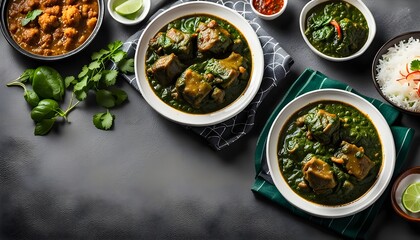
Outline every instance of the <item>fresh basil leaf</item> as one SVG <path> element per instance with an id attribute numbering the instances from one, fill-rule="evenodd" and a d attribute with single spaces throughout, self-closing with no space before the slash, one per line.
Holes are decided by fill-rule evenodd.
<path id="1" fill-rule="evenodd" d="M 44 119 L 41 121 L 36 123 L 34 131 L 35 136 L 36 135 L 46 135 L 52 128 L 54 124 L 56 119 L 54 118 L 50 118 L 52 119 Z"/>
<path id="2" fill-rule="evenodd" d="M 32 90 L 26 90 L 24 93 L 24 98 L 29 105 L 34 108 L 35 107 L 37 106 L 40 101 L 40 100 L 37 94 Z"/>
<path id="3" fill-rule="evenodd" d="M 21 25 L 24 26 L 25 26 L 30 22 L 36 19 L 36 17 L 40 15 L 43 11 L 39 9 L 35 9 L 37 10 L 29 11 L 27 14 L 21 21 Z"/>
<path id="4" fill-rule="evenodd" d="M 34 73 L 35 70 L 33 69 L 26 69 L 21 75 L 19 78 L 19 81 L 23 83 L 27 82 L 27 80 L 32 81 L 32 80 Z"/>

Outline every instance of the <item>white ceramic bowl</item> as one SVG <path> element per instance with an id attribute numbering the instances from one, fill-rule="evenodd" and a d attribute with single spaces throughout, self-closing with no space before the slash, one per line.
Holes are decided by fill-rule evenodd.
<path id="1" fill-rule="evenodd" d="M 303 38 L 306 43 L 314 53 L 323 58 L 328 60 L 337 62 L 341 61 L 345 61 L 353 59 L 363 54 L 368 48 L 372 42 L 375 36 L 376 32 L 376 25 L 375 20 L 372 14 L 365 4 L 360 0 L 342 0 L 349 3 L 361 11 L 365 18 L 367 22 L 369 28 L 369 32 L 368 37 L 365 43 L 361 49 L 355 53 L 349 56 L 345 57 L 335 57 L 329 56 L 321 52 L 314 47 L 312 45 L 309 41 L 305 34 L 306 26 L 306 20 L 308 12 L 316 6 L 322 3 L 332 1 L 330 0 L 312 0 L 306 4 L 303 8 L 301 12 L 299 20 L 300 30 Z"/>
<path id="2" fill-rule="evenodd" d="M 254 4 L 253 4 L 255 0 L 250 0 L 250 3 L 252 11 L 260 18 L 266 20 L 271 20 L 275 19 L 281 15 L 282 15 L 286 8 L 288 3 L 288 0 L 283 0 L 283 5 L 281 9 L 277 12 L 273 14 L 267 15 L 269 14 L 264 14 L 260 12 L 256 9 L 255 10 Z"/>
<path id="3" fill-rule="evenodd" d="M 120 0 L 108 0 L 107 7 L 109 13 L 113 19 L 122 24 L 127 25 L 134 25 L 139 23 L 143 21 L 149 13 L 151 5 L 151 0 L 143 0 L 142 13 L 133 19 L 130 19 L 120 15 L 114 10 L 116 6 L 114 6 L 116 2 L 124 2 Z"/>
<path id="4" fill-rule="evenodd" d="M 275 119 L 269 133 L 267 142 L 266 151 L 267 161 L 271 176 L 276 187 L 289 203 L 297 207 L 310 214 L 321 217 L 336 218 L 351 215 L 361 211 L 373 204 L 382 194 L 391 180 L 394 169 L 396 156 L 393 136 L 389 127 L 386 121 L 380 112 L 369 102 L 357 95 L 350 92 L 334 89 L 322 89 L 309 92 L 298 97 L 285 106 Z M 305 199 L 293 191 L 285 180 L 280 169 L 278 161 L 278 151 L 277 151 L 280 133 L 284 125 L 292 115 L 305 106 L 311 103 L 326 100 L 339 101 L 349 104 L 353 106 L 370 117 L 378 132 L 382 145 L 383 158 L 382 165 L 379 171 L 379 175 L 372 187 L 364 194 L 359 198 L 347 204 L 343 204 L 338 206 L 330 206 L 318 204 Z"/>
<path id="5" fill-rule="evenodd" d="M 257 35 L 247 21 L 235 11 L 231 9 L 215 3 L 201 1 L 199 2 L 189 2 L 174 6 L 162 13 L 149 23 L 140 37 L 137 47 L 135 57 L 135 72 L 136 80 L 142 95 L 150 106 L 163 116 L 173 121 L 184 125 L 193 126 L 207 126 L 222 122 L 234 116 L 244 109 L 252 100 L 258 91 L 262 80 L 264 67 L 264 60 L 262 48 Z M 216 16 L 227 21 L 235 26 L 245 37 L 250 47 L 252 60 L 252 69 L 248 85 L 242 94 L 231 104 L 217 111 L 206 114 L 194 114 L 183 112 L 172 107 L 160 99 L 152 89 L 146 74 L 145 60 L 149 40 L 153 38 L 160 29 L 172 21 L 181 17 L 202 14 Z"/>

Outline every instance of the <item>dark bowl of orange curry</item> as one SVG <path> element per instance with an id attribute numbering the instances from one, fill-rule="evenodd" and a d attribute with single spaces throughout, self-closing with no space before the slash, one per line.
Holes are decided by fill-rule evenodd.
<path id="1" fill-rule="evenodd" d="M 71 56 L 79 52 L 89 44 L 98 32 L 102 23 L 104 12 L 104 5 L 103 0 L 3 0 L 1 8 L 1 30 L 7 41 L 19 52 L 29 57 L 40 60 L 56 60 Z"/>

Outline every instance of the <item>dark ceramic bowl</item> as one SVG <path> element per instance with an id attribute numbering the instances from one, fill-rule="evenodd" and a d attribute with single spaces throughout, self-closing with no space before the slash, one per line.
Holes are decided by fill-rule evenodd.
<path id="1" fill-rule="evenodd" d="M 404 191 L 410 184 L 415 182 L 420 181 L 420 166 L 409 169 L 401 174 L 395 181 L 392 188 L 391 195 L 391 200 L 393 208 L 398 215 L 409 221 L 420 222 L 420 213 L 413 214 L 408 212 L 404 207 L 401 202 L 401 197 Z"/>
<path id="2" fill-rule="evenodd" d="M 389 97 L 384 94 L 379 85 L 376 79 L 377 72 L 376 69 L 380 59 L 382 59 L 382 56 L 386 53 L 387 53 L 389 48 L 392 47 L 397 44 L 401 41 L 407 40 L 411 37 L 415 38 L 416 39 L 420 39 L 420 31 L 416 31 L 412 32 L 409 32 L 401 34 L 387 41 L 378 51 L 374 58 L 372 65 L 372 79 L 375 86 L 375 87 L 382 97 L 393 106 L 403 112 L 414 115 L 420 116 L 420 112 L 413 111 L 403 108 L 399 106 L 394 102 L 389 99 Z"/>
<path id="3" fill-rule="evenodd" d="M 1 21 L 1 31 L 5 38 L 12 47 L 22 54 L 30 58 L 39 60 L 52 61 L 61 59 L 69 57 L 74 55 L 78 53 L 91 43 L 96 36 L 101 26 L 103 20 L 104 14 L 105 9 L 103 0 L 97 0 L 99 9 L 97 22 L 95 27 L 91 34 L 86 40 L 83 44 L 72 50 L 66 53 L 59 55 L 50 56 L 46 56 L 35 54 L 24 49 L 18 45 L 12 37 L 9 31 L 8 26 L 8 8 L 10 0 L 3 0 L 1 4 L 0 23 Z"/>

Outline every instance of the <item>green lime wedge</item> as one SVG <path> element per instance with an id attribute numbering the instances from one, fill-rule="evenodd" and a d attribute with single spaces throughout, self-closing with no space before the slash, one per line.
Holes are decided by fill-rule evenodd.
<path id="1" fill-rule="evenodd" d="M 143 0 L 128 0 L 115 7 L 115 10 L 118 14 L 123 15 L 128 15 L 132 14 L 136 12 L 141 8 L 143 4 Z"/>
<path id="2" fill-rule="evenodd" d="M 402 203 L 405 208 L 409 211 L 413 213 L 417 213 L 420 212 L 420 182 L 416 182 L 409 185 L 404 192 L 402 196 Z"/>

